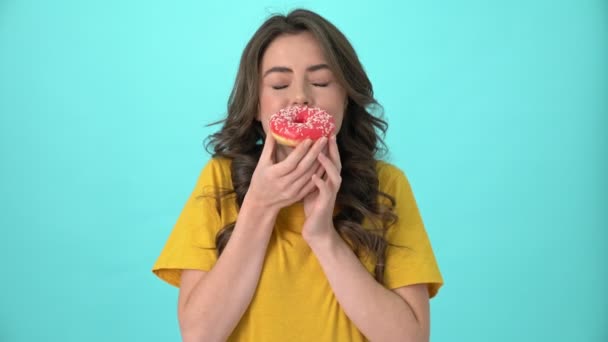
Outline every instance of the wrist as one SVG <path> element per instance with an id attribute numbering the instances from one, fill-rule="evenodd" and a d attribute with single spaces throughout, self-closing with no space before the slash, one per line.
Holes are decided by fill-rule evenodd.
<path id="1" fill-rule="evenodd" d="M 246 196 L 238 212 L 237 221 L 234 232 L 239 235 L 245 234 L 247 240 L 248 239 L 258 240 L 258 238 L 267 239 L 273 230 L 278 212 L 268 207 L 260 205 L 251 199 L 248 201 Z"/>
<path id="2" fill-rule="evenodd" d="M 310 233 L 303 229 L 302 236 L 303 238 L 313 251 L 330 248 L 337 243 L 342 240 L 341 236 L 338 233 L 332 223 L 332 225 L 326 229 L 321 229 L 313 233 Z"/>
<path id="3" fill-rule="evenodd" d="M 249 196 L 249 193 L 247 193 L 244 198 L 242 206 L 241 205 L 240 211 L 245 211 L 253 213 L 257 215 L 270 215 L 276 218 L 280 210 L 280 209 L 275 206 L 264 204 L 263 202 Z"/>

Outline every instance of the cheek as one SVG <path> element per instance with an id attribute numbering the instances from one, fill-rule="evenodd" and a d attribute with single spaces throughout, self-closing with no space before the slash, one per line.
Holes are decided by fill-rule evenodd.
<path id="1" fill-rule="evenodd" d="M 323 108 L 331 113 L 335 116 L 341 117 L 346 109 L 346 102 L 345 95 L 338 91 L 334 91 L 334 92 L 322 94 L 319 98 L 319 100 L 317 103 L 319 107 Z"/>
<path id="2" fill-rule="evenodd" d="M 267 132 L 269 131 L 268 122 L 272 114 L 277 112 L 283 108 L 283 100 L 272 94 L 268 94 L 268 92 L 261 91 L 259 96 L 258 119 L 262 124 L 264 131 Z"/>
<path id="3" fill-rule="evenodd" d="M 282 100 L 276 96 L 272 95 L 267 92 L 262 91 L 259 100 L 260 104 L 259 105 L 262 116 L 269 116 L 273 113 L 281 109 Z"/>
<path id="4" fill-rule="evenodd" d="M 341 114 L 339 115 L 335 115 L 334 117 L 336 126 L 336 130 L 335 134 L 336 134 L 341 130 L 343 119 L 343 115 Z"/>

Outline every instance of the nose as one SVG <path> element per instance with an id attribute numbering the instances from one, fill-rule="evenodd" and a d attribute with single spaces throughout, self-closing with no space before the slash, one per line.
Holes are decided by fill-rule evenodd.
<path id="1" fill-rule="evenodd" d="M 293 89 L 292 100 L 292 105 L 308 106 L 312 105 L 312 97 L 311 92 L 308 86 L 304 84 L 300 84 L 302 85 L 295 86 L 291 89 Z"/>

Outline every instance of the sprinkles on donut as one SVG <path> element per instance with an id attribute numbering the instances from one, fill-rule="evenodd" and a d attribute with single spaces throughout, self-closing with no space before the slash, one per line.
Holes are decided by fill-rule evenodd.
<path id="1" fill-rule="evenodd" d="M 269 118 L 269 124 L 270 130 L 277 142 L 280 144 L 293 147 L 303 140 L 307 139 L 316 140 L 322 137 L 329 137 L 334 132 L 336 127 L 334 118 L 324 110 L 318 107 L 298 106 L 291 106 L 280 110 Z"/>

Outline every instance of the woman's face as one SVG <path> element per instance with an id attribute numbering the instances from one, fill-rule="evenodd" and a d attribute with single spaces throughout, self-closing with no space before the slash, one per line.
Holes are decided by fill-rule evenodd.
<path id="1" fill-rule="evenodd" d="M 262 58 L 261 64 L 259 110 L 257 118 L 262 123 L 264 130 L 268 132 L 268 120 L 271 115 L 283 108 L 294 105 L 307 105 L 311 107 L 320 107 L 333 116 L 336 122 L 336 133 L 340 129 L 344 114 L 347 98 L 345 89 L 338 83 L 325 58 L 322 49 L 313 35 L 308 32 L 304 32 L 294 35 L 281 35 L 274 39 L 267 48 Z"/>

